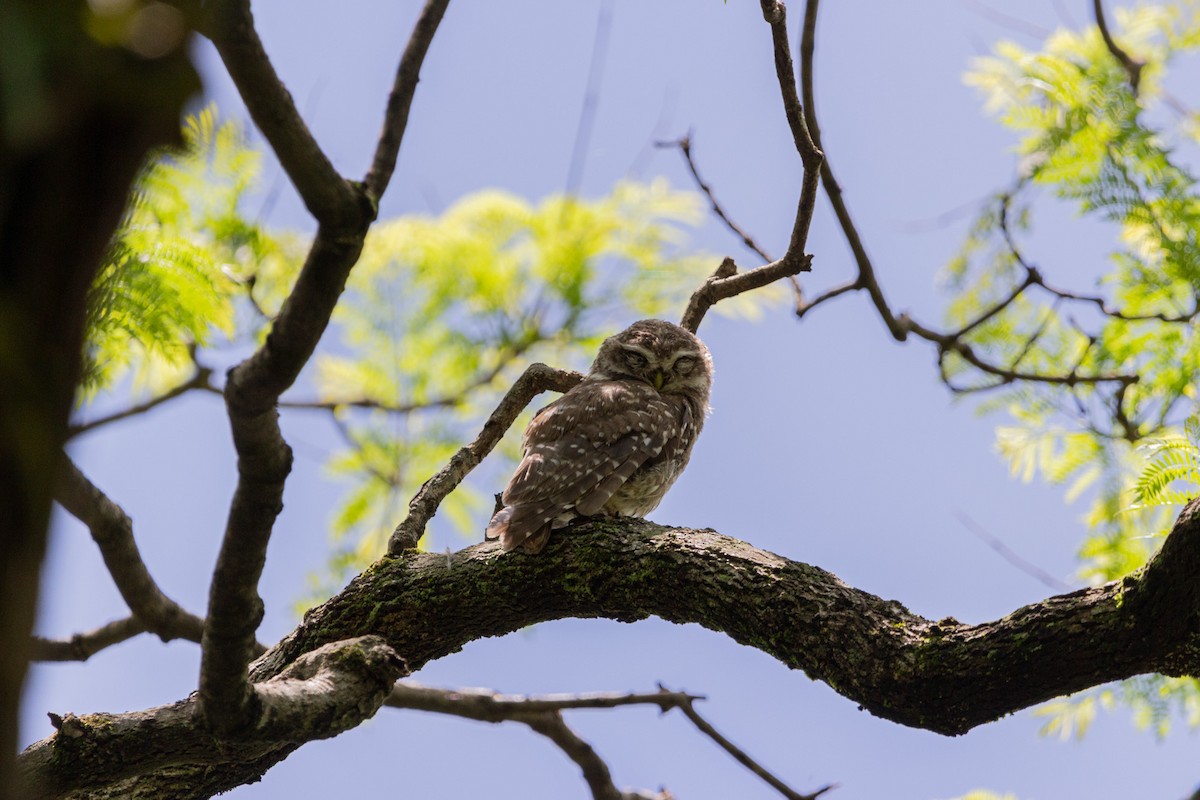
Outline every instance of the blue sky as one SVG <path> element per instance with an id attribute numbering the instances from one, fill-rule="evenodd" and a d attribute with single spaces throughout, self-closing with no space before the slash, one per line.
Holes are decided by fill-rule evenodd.
<path id="1" fill-rule="evenodd" d="M 1072 582 L 1082 507 L 1065 505 L 1058 489 L 1018 483 L 993 451 L 993 418 L 979 418 L 938 384 L 930 347 L 892 342 L 863 296 L 848 296 L 797 322 L 783 309 L 754 324 L 709 317 L 701 331 L 717 365 L 712 415 L 684 477 L 651 518 L 660 523 L 708 527 L 833 572 L 851 585 L 897 601 L 926 616 L 982 622 L 1044 597 L 1047 589 L 1000 558 L 966 530 L 956 515 L 963 511 L 1042 569 Z M 836 781 L 835 800 L 954 797 L 979 786 L 1013 793 L 1023 800 L 1086 796 L 1183 797 L 1197 787 L 1196 738 L 1182 731 L 1161 744 L 1133 729 L 1126 711 L 1101 716 L 1082 744 L 1037 738 L 1040 721 L 1026 711 L 953 740 L 875 719 L 829 689 L 715 633 L 653 620 L 632 625 L 600 621 L 565 621 L 474 644 L 413 676 L 424 684 L 532 692 L 650 690 L 658 682 L 709 696 L 700 710 L 731 738 L 801 792 Z M 983 114 L 980 99 L 960 79 L 969 62 L 1003 37 L 1033 48 L 1038 41 L 973 1 L 934 0 L 926 3 L 826 2 L 818 34 L 818 106 L 826 148 L 894 306 L 940 322 L 936 275 L 960 242 L 969 215 L 930 225 L 941 214 L 973 204 L 1012 177 L 1012 137 Z M 666 176 L 677 188 L 691 188 L 678 155 L 649 145 L 693 130 L 699 165 L 730 211 L 769 249 L 782 253 L 791 228 L 801 171 L 782 113 L 766 25 L 755 2 L 613 1 L 610 44 L 581 185 L 582 195 L 600 196 L 622 177 Z M 380 216 L 439 211 L 471 191 L 496 186 L 535 200 L 565 187 L 600 3 L 454 0 L 426 61 L 396 175 Z M 234 798 L 323 797 L 388 789 L 412 797 L 586 797 L 577 768 L 554 747 L 516 723 L 498 726 L 385 709 L 372 721 L 333 741 L 310 744 Z M 149 567 L 167 593 L 201 613 L 232 487 L 234 459 L 219 398 L 201 395 L 86 437 L 71 450 L 87 474 L 129 512 Z M 349 177 L 365 173 L 395 68 L 418 2 L 256 3 L 256 14 L 268 51 L 336 166 Z M 645 709 L 574 713 L 567 720 L 605 756 L 619 786 L 669 787 L 680 799 L 777 796 L 677 717 Z M 142 637 L 78 665 L 38 665 L 30 680 L 22 738 L 29 742 L 51 732 L 44 712 L 123 711 L 169 702 L 195 689 L 199 648 Z M 272 642 L 294 626 L 292 604 L 328 550 L 328 521 L 341 490 L 324 478 L 321 460 L 339 441 L 325 421 L 299 412 L 283 416 L 298 457 L 260 588 L 268 609 L 259 639 Z M 85 530 L 60 514 L 46 569 L 40 631 L 60 637 L 126 613 Z M 1056 283 L 1091 287 L 1109 234 L 1074 228 L 1070 213 L 1050 211 L 1052 236 L 1037 240 L 1039 262 Z M 808 244 L 815 261 L 805 286 L 814 291 L 852 276 L 850 255 L 822 199 Z M 1004 3 L 1003 13 L 1044 31 L 1086 22 L 1090 3 Z M 245 115 L 211 48 L 197 47 L 210 98 L 227 117 Z M 280 226 L 309 227 L 299 201 L 273 165 L 266 174 L 282 188 L 269 218 Z M 715 219 L 694 232 L 696 247 L 756 265 Z M 803 4 L 791 7 L 794 34 Z M 434 548 L 465 544 L 445 537 Z"/>

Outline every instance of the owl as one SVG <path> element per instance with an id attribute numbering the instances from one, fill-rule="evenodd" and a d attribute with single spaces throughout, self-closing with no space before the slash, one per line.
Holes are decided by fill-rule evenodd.
<path id="1" fill-rule="evenodd" d="M 580 516 L 643 516 L 655 508 L 685 467 L 708 412 L 713 367 L 709 351 L 695 335 L 674 324 L 659 320 L 642 320 L 604 341 L 584 381 L 538 412 L 524 433 L 523 457 L 501 496 L 503 506 L 491 519 L 485 537 L 500 540 L 504 552 L 520 547 L 534 555 L 544 548 L 551 532 Z"/>

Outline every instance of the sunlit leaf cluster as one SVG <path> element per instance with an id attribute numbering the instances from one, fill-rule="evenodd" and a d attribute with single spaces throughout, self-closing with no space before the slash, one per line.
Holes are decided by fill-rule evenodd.
<path id="1" fill-rule="evenodd" d="M 438 216 L 416 215 L 381 221 L 372 229 L 315 363 L 315 373 L 283 400 L 328 413 L 345 446 L 330 454 L 325 468 L 346 490 L 330 521 L 335 544 L 329 572 L 313 576 L 314 596 L 331 591 L 347 572 L 379 556 L 388 533 L 404 516 L 409 497 L 475 434 L 505 388 L 532 361 L 585 370 L 601 339 L 641 317 L 678 318 L 688 297 L 719 260 L 686 250 L 687 231 L 704 217 L 698 198 L 659 181 L 617 184 L 608 196 L 592 199 L 556 195 L 536 204 L 500 191 L 483 191 L 464 198 Z M 308 236 L 262 227 L 247 209 L 259 177 L 260 156 L 232 123 L 220 124 L 211 108 L 187 120 L 183 147 L 160 154 L 145 170 L 91 296 L 86 398 L 133 375 L 135 391 L 155 395 L 185 383 L 198 368 L 231 361 L 222 349 L 261 342 L 300 270 Z M 493 464 L 445 500 L 433 527 L 474 536 L 481 531 L 494 503 L 488 493 L 504 482 L 502 472 L 517 454 L 516 431 L 500 445 Z M 782 290 L 759 292 L 716 306 L 719 313 L 748 316 L 783 296 Z"/>
<path id="2" fill-rule="evenodd" d="M 86 397 L 117 382 L 131 372 L 136 383 L 158 391 L 171 385 L 192 367 L 190 352 L 211 342 L 214 336 L 231 336 L 235 327 L 233 297 L 238 290 L 235 279 L 223 261 L 231 218 L 242 225 L 237 210 L 238 199 L 258 169 L 258 155 L 244 147 L 234 126 L 218 126 L 211 108 L 189 119 L 184 129 L 184 147 L 164 153 L 152 161 L 139 177 L 133 198 L 93 287 L 89 303 L 88 333 L 83 386 Z"/>
<path id="3" fill-rule="evenodd" d="M 1136 90 L 1127 71 L 1109 51 L 1097 29 L 1055 32 L 1036 52 L 1003 42 L 993 56 L 977 60 L 966 80 L 985 94 L 988 110 L 1019 136 L 1017 180 L 986 203 L 947 271 L 947 287 L 954 295 L 947 314 L 977 356 L 1006 370 L 1046 377 L 1046 381 L 1010 381 L 981 371 L 953 352 L 946 356 L 946 379 L 965 391 L 995 390 L 980 410 L 1007 413 L 1011 421 L 997 428 L 997 449 L 1019 478 L 1063 485 L 1067 501 L 1085 498 L 1087 534 L 1079 550 L 1082 577 L 1091 582 L 1109 580 L 1139 569 L 1156 550 L 1183 503 L 1198 491 L 1195 432 L 1183 432 L 1184 418 L 1196 411 L 1196 382 L 1200 372 L 1200 189 L 1188 164 L 1197 158 L 1197 118 L 1162 88 L 1170 64 L 1200 47 L 1200 5 L 1186 3 L 1116 11 L 1115 35 L 1124 50 L 1143 65 Z M 1045 706 L 1049 732 L 1065 736 L 1082 734 L 1097 710 L 1120 702 L 1133 708 L 1139 723 L 1164 731 L 1169 708 L 1179 709 L 1190 724 L 1198 723 L 1196 683 L 1151 677 Z M 1070 286 L 1055 275 L 1079 269 L 1040 258 L 1035 226 L 1038 213 L 1052 203 L 1066 204 L 1078 214 L 1077 230 L 1055 230 L 1051 236 L 1061 242 L 1075 236 L 1113 243 L 1107 262 L 1094 264 L 1092 285 Z"/>

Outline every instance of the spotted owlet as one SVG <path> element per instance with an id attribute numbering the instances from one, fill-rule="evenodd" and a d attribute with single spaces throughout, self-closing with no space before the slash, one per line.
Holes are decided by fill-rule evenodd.
<path id="1" fill-rule="evenodd" d="M 713 366 L 707 348 L 696 336 L 675 324 L 659 320 L 642 320 L 604 341 L 592 366 L 582 382 L 537 413 L 524 433 L 523 457 L 502 494 L 503 508 L 492 517 L 485 536 L 499 539 L 505 552 L 520 546 L 528 553 L 539 553 L 553 531 L 579 516 L 642 516 L 654 509 L 685 467 L 707 413 Z"/>

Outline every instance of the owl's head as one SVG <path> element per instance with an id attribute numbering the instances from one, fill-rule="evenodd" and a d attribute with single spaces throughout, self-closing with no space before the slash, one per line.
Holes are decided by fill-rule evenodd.
<path id="1" fill-rule="evenodd" d="M 647 383 L 663 394 L 684 394 L 693 396 L 706 406 L 712 379 L 712 359 L 706 346 L 692 333 L 677 325 L 661 320 L 642 320 L 604 341 L 588 375 L 592 380 L 637 380 Z"/>

